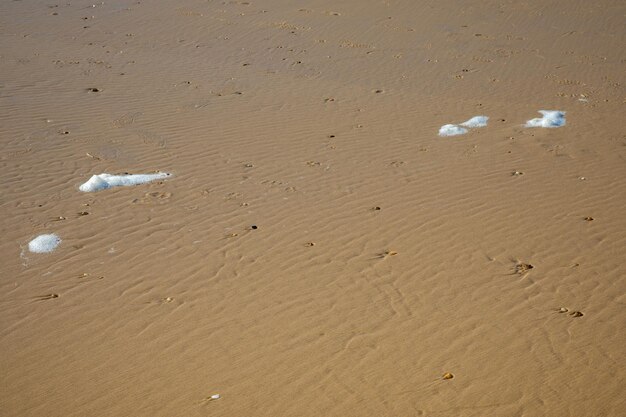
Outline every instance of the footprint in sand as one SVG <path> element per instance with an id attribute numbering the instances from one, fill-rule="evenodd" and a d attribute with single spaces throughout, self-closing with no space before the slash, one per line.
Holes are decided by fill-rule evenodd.
<path id="1" fill-rule="evenodd" d="M 169 192 L 153 191 L 155 192 L 149 192 L 144 194 L 144 197 L 140 199 L 136 199 L 132 200 L 133 203 L 148 204 L 161 204 L 167 202 L 170 198 L 173 195 Z M 81 212 L 83 213 L 90 214 L 87 212 Z"/>

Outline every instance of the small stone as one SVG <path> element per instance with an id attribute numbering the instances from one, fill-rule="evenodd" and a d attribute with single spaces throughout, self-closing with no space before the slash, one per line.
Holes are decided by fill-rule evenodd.
<path id="1" fill-rule="evenodd" d="M 568 309 L 564 307 L 560 307 L 560 308 L 556 310 L 559 313 L 564 313 L 568 312 Z"/>
<path id="2" fill-rule="evenodd" d="M 451 373 L 447 372 L 448 373 L 444 373 L 442 377 L 445 380 L 453 379 L 454 377 L 455 376 Z"/>
<path id="3" fill-rule="evenodd" d="M 258 226 L 256 225 L 252 225 L 249 227 L 253 230 L 259 229 L 258 228 Z"/>
<path id="4" fill-rule="evenodd" d="M 572 316 L 576 318 L 578 317 L 582 317 L 584 314 L 582 312 L 578 311 L 573 311 L 570 313 L 568 313 Z"/>
<path id="5" fill-rule="evenodd" d="M 594 218 L 593 217 L 587 216 L 588 217 L 584 217 L 584 220 L 589 222 L 594 220 Z"/>

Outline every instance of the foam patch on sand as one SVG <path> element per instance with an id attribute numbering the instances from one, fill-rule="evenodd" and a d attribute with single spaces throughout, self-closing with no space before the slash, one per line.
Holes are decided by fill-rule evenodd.
<path id="1" fill-rule="evenodd" d="M 142 184 L 157 180 L 164 179 L 172 175 L 168 173 L 144 174 L 114 175 L 103 173 L 104 174 L 94 175 L 86 182 L 79 187 L 79 190 L 85 192 L 94 192 L 120 186 L 129 186 Z"/>
<path id="2" fill-rule="evenodd" d="M 485 116 L 475 116 L 470 119 L 464 122 L 459 125 L 451 124 L 447 124 L 441 127 L 439 131 L 439 136 L 452 136 L 461 135 L 466 133 L 469 131 L 464 127 L 471 128 L 476 128 L 483 127 L 487 126 L 487 124 L 489 117 Z"/>
<path id="3" fill-rule="evenodd" d="M 446 124 L 440 128 L 439 133 L 440 136 L 453 136 L 460 135 L 464 134 L 468 132 L 468 130 L 462 127 L 452 124 Z"/>
<path id="4" fill-rule="evenodd" d="M 527 121 L 524 127 L 533 127 L 554 128 L 566 125 L 565 112 L 563 111 L 538 110 L 543 116 L 540 118 L 535 118 Z"/>
<path id="5" fill-rule="evenodd" d="M 461 126 L 472 128 L 476 128 L 483 127 L 487 126 L 487 123 L 489 119 L 489 117 L 485 116 L 475 116 L 465 122 L 461 123 Z"/>
<path id="6" fill-rule="evenodd" d="M 61 240 L 57 235 L 53 234 L 44 234 L 38 236 L 29 242 L 28 247 L 30 252 L 37 253 L 48 253 L 53 251 L 60 244 Z"/>

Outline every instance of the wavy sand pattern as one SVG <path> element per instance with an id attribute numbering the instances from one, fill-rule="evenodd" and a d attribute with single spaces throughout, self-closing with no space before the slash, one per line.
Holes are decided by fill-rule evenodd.
<path id="1" fill-rule="evenodd" d="M 525 2 L 319 1 L 111 1 L 105 3 L 0 1 L 0 228 L 0 375 L 0 414 L 7 417 L 128 416 L 625 416 L 626 298 L 626 137 L 624 133 L 624 2 Z M 173 173 L 169 179 L 86 194 L 77 189 L 94 174 Z M 457 138 L 438 137 L 440 126 L 465 120 L 474 115 L 489 115 L 489 124 Z M 524 127 L 541 109 L 556 109 L 567 113 L 567 124 L 555 130 Z M 63 241 L 52 253 L 31 253 L 27 245 L 35 236 L 54 233 Z"/>

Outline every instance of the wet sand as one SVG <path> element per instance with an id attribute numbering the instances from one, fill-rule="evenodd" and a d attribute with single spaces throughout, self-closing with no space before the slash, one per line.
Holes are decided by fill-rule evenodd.
<path id="1" fill-rule="evenodd" d="M 114 1 L 102 3 L 22 1 L 0 2 L 0 375 L 0 413 L 4 416 L 616 416 L 625 415 L 626 181 L 624 2 L 501 2 L 343 1 Z M 150 174 L 168 172 L 170 177 L 139 185 L 82 193 L 78 187 L 97 174 Z M 457 136 L 438 136 L 442 125 L 459 124 L 477 115 L 489 116 L 488 124 Z M 556 128 L 524 127 L 541 110 L 564 111 L 567 124 Z M 50 253 L 30 253 L 29 242 L 41 234 L 56 234 L 61 241 Z"/>

